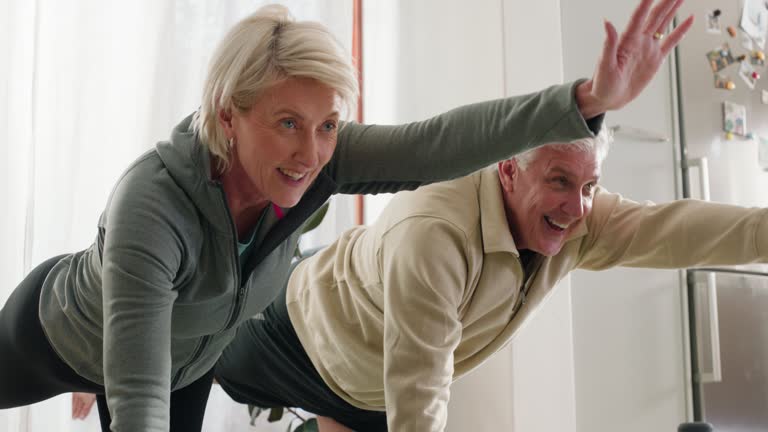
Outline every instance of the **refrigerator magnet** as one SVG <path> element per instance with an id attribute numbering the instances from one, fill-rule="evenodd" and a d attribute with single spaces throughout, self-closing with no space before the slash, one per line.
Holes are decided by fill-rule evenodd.
<path id="1" fill-rule="evenodd" d="M 766 8 L 764 0 L 745 0 L 744 2 L 740 24 L 741 29 L 749 36 L 760 49 L 765 48 L 765 40 L 768 33 L 768 8 Z"/>
<path id="2" fill-rule="evenodd" d="M 739 69 L 739 75 L 747 85 L 750 89 L 754 89 L 755 86 L 760 77 L 759 73 L 758 73 L 750 63 L 746 62 L 741 62 Z"/>
<path id="3" fill-rule="evenodd" d="M 714 49 L 706 54 L 713 72 L 717 73 L 736 61 L 732 54 L 729 45 L 727 44 L 723 44 L 721 48 Z"/>
<path id="4" fill-rule="evenodd" d="M 755 50 L 750 53 L 750 63 L 754 66 L 760 67 L 764 67 L 765 63 L 765 55 L 763 51 L 761 50 Z"/>
<path id="5" fill-rule="evenodd" d="M 714 74 L 714 84 L 715 88 L 723 89 L 728 90 L 734 90 L 736 86 L 732 79 L 728 76 L 724 76 L 719 74 Z"/>
<path id="6" fill-rule="evenodd" d="M 704 21 L 706 25 L 706 32 L 712 34 L 721 34 L 721 30 L 720 19 L 721 12 L 718 8 L 713 11 L 706 13 L 706 18 Z"/>
<path id="7" fill-rule="evenodd" d="M 744 105 L 737 104 L 726 101 L 723 104 L 723 119 L 724 121 L 723 128 L 725 132 L 742 136 L 746 135 L 746 109 Z"/>

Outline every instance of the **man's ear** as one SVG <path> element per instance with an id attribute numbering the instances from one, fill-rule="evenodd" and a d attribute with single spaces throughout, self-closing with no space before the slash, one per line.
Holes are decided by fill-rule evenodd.
<path id="1" fill-rule="evenodd" d="M 230 109 L 219 108 L 217 112 L 217 118 L 227 137 L 230 138 L 234 137 L 233 118 L 232 113 Z"/>
<path id="2" fill-rule="evenodd" d="M 499 162 L 498 167 L 499 177 L 502 188 L 506 191 L 510 192 L 514 191 L 515 181 L 519 173 L 519 167 L 517 163 L 517 160 L 513 158 Z"/>

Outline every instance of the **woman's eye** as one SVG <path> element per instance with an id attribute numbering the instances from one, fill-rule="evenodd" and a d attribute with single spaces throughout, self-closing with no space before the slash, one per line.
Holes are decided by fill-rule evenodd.
<path id="1" fill-rule="evenodd" d="M 294 120 L 290 119 L 286 119 L 281 121 L 281 126 L 287 129 L 295 129 L 296 127 L 296 123 Z"/>
<path id="2" fill-rule="evenodd" d="M 336 129 L 337 125 L 333 122 L 327 122 L 322 125 L 322 130 L 326 132 L 330 132 Z"/>

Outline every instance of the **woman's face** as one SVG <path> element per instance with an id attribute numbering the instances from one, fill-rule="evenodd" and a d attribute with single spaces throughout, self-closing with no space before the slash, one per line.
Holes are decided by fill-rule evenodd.
<path id="1" fill-rule="evenodd" d="M 313 79 L 303 78 L 289 78 L 268 88 L 247 112 L 233 111 L 229 117 L 225 113 L 220 116 L 229 136 L 234 138 L 232 154 L 232 169 L 241 171 L 240 182 L 246 182 L 253 195 L 285 208 L 295 206 L 331 157 L 336 146 L 339 117 L 340 98 L 335 90 Z"/>

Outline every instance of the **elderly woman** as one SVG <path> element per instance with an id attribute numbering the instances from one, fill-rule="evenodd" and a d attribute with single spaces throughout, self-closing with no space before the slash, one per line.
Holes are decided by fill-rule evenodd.
<path id="1" fill-rule="evenodd" d="M 272 5 L 239 22 L 224 39 L 213 57 L 200 110 L 180 123 L 169 138 L 136 160 L 119 179 L 101 216 L 95 242 L 86 250 L 50 259 L 33 270 L 18 286 L 0 313 L 0 409 L 29 404 L 66 392 L 96 392 L 104 431 L 200 431 L 214 365 L 240 323 L 264 309 L 284 285 L 303 222 L 334 193 L 392 192 L 462 175 L 538 144 L 590 136 L 600 127 L 603 112 L 626 105 L 647 84 L 681 33 L 655 44 L 644 41 L 623 48 L 612 26 L 607 25 L 607 44 L 595 79 L 557 87 L 535 94 L 462 107 L 426 121 L 400 126 L 341 125 L 342 108 L 354 106 L 358 86 L 348 58 L 326 29 L 317 24 L 290 20 L 286 9 Z M 664 0 L 662 4 L 670 14 L 675 0 Z M 656 23 L 662 30 L 672 15 Z"/>

